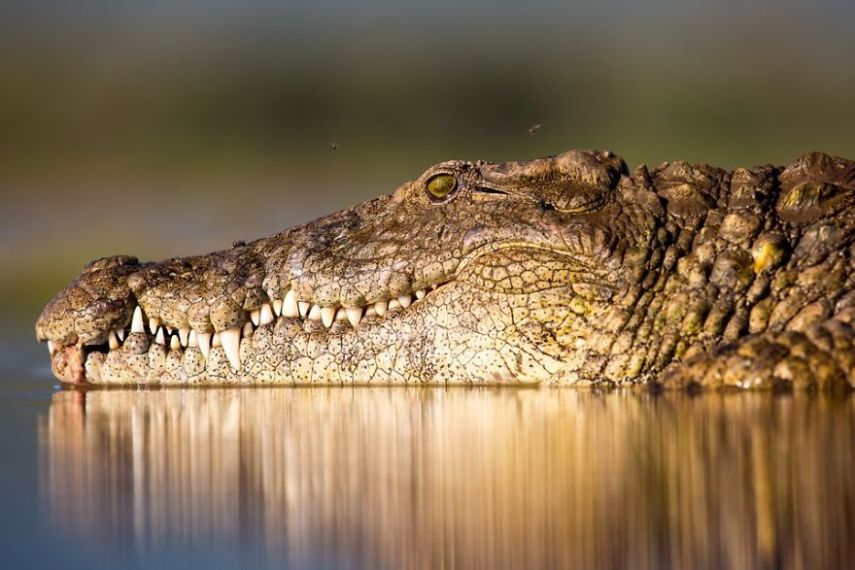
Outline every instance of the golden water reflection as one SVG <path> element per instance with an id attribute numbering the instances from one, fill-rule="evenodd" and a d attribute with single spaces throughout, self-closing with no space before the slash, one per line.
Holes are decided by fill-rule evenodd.
<path id="1" fill-rule="evenodd" d="M 41 425 L 43 492 L 51 521 L 63 531 L 96 545 L 131 544 L 137 552 L 178 545 L 255 545 L 281 561 L 322 566 L 344 562 L 351 568 L 542 568 L 546 567 L 819 568 L 852 566 L 855 548 L 855 399 L 805 395 L 731 394 L 694 397 L 621 392 L 601 394 L 567 389 L 281 389 L 184 390 L 57 392 Z"/>

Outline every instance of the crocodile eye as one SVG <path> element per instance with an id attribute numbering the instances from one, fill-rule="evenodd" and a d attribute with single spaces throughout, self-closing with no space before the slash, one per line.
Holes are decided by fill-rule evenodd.
<path id="1" fill-rule="evenodd" d="M 457 185 L 457 181 L 454 176 L 447 174 L 438 174 L 428 179 L 426 186 L 427 191 L 433 199 L 440 200 L 444 199 L 456 189 Z"/>

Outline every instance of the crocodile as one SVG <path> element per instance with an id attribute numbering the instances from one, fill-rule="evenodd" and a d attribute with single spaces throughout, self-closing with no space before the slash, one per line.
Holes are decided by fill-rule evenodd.
<path id="1" fill-rule="evenodd" d="M 44 308 L 36 324 L 36 338 L 48 344 L 54 376 L 70 384 L 502 384 L 648 385 L 669 388 L 847 388 L 855 386 L 855 162 L 812 151 L 784 168 L 770 165 L 732 170 L 678 161 L 632 169 L 611 151 L 573 150 L 545 158 L 497 163 L 459 160 L 441 162 L 390 193 L 275 235 L 205 255 L 146 262 L 127 255 L 94 260 Z"/>

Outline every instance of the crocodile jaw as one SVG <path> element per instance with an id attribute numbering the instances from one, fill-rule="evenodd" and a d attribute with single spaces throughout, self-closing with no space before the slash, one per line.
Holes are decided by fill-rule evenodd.
<path id="1" fill-rule="evenodd" d="M 577 342 L 585 325 L 566 302 L 585 281 L 585 276 L 572 270 L 572 261 L 564 252 L 514 246 L 489 247 L 462 265 L 453 280 L 386 302 L 377 302 L 359 311 L 358 320 L 341 307 L 330 320 L 317 305 L 293 315 L 286 302 L 272 301 L 253 311 L 244 326 L 204 335 L 193 330 L 173 331 L 156 319 L 150 319 L 138 305 L 132 309 L 130 321 L 113 328 L 104 343 L 63 345 L 50 342 L 53 373 L 67 383 L 118 384 L 350 383 L 362 384 L 419 382 L 426 383 L 532 383 L 551 378 L 566 368 L 560 352 L 544 350 L 536 337 L 544 331 L 531 329 L 547 321 L 561 324 L 563 332 Z M 550 271 L 562 278 L 551 287 L 543 288 Z"/>

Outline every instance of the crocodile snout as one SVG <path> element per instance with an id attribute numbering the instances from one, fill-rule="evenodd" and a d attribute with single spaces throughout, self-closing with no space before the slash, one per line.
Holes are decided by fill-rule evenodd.
<path id="1" fill-rule="evenodd" d="M 36 335 L 39 340 L 48 341 L 55 346 L 92 345 L 106 342 L 108 332 L 130 321 L 135 303 L 133 295 L 127 284 L 127 277 L 143 267 L 135 257 L 125 256 L 114 256 L 96 260 L 87 265 L 78 277 L 59 293 L 43 310 L 36 324 Z"/>

